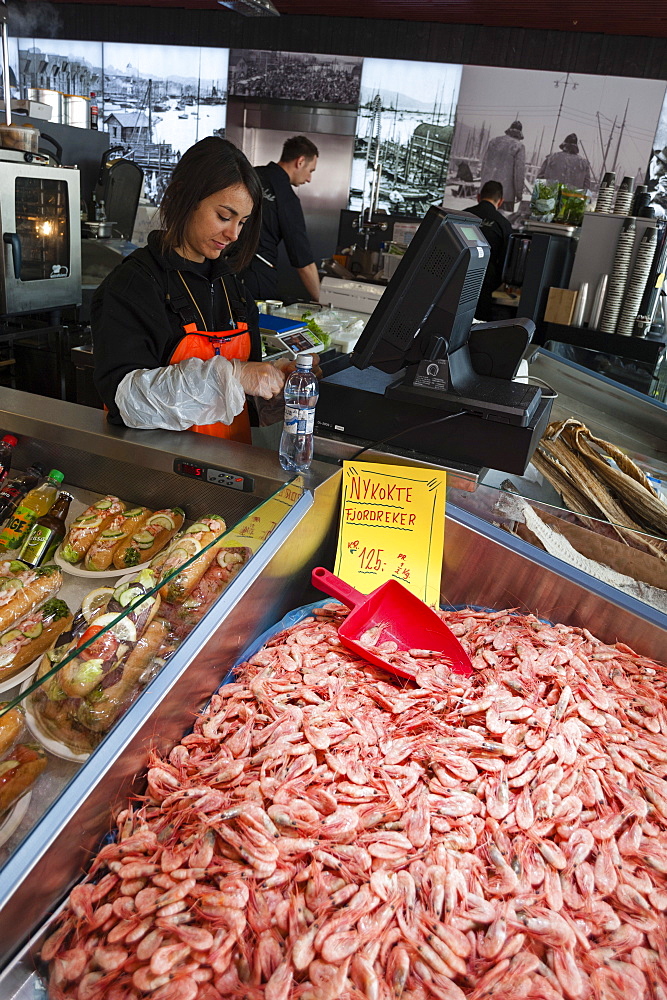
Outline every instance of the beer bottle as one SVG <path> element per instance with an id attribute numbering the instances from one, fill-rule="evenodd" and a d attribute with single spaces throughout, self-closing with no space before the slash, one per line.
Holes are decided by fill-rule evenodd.
<path id="1" fill-rule="evenodd" d="M 45 563 L 52 559 L 55 550 L 66 534 L 66 528 L 65 521 L 73 498 L 69 493 L 60 492 L 55 502 L 48 512 L 38 519 L 31 528 L 18 554 L 18 559 L 32 566 L 37 566 Z"/>

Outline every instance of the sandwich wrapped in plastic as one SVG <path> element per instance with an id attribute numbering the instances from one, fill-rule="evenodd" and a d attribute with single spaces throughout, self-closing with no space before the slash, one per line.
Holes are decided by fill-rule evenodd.
<path id="1" fill-rule="evenodd" d="M 87 596 L 67 631 L 60 635 L 53 648 L 43 656 L 37 674 L 38 679 L 45 678 L 41 686 L 28 695 L 28 705 L 38 725 L 47 737 L 65 745 L 72 752 L 82 754 L 91 752 L 121 714 L 159 670 L 175 645 L 169 636 L 169 624 L 157 614 L 161 596 L 153 591 L 159 578 L 153 570 L 143 570 L 133 577 L 120 582 L 114 587 L 99 588 Z"/>

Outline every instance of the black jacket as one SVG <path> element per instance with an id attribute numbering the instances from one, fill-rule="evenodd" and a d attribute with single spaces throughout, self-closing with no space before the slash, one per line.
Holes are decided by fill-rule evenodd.
<path id="1" fill-rule="evenodd" d="M 308 237 L 302 206 L 286 171 L 272 160 L 269 164 L 255 168 L 261 182 L 263 192 L 261 233 L 257 253 L 243 276 L 250 290 L 256 298 L 275 298 L 278 288 L 278 273 L 276 268 L 279 258 L 279 246 L 282 241 L 291 265 L 295 268 L 304 268 L 315 261 Z"/>
<path id="2" fill-rule="evenodd" d="M 291 265 L 296 268 L 305 267 L 314 260 L 308 237 L 301 203 L 291 183 L 287 172 L 278 164 L 272 161 L 268 165 L 255 168 L 261 182 L 263 191 L 262 222 L 258 253 L 275 266 L 278 259 L 278 245 L 283 240 Z"/>
<path id="3" fill-rule="evenodd" d="M 162 253 L 160 245 L 160 231 L 149 233 L 148 245 L 133 252 L 105 278 L 94 294 L 91 307 L 91 324 L 93 336 L 95 385 L 108 410 L 110 423 L 123 425 L 115 401 L 117 386 L 127 373 L 139 369 L 153 369 L 167 365 L 177 345 L 184 335 L 182 322 L 196 322 L 198 328 L 213 331 L 230 329 L 232 320 L 247 322 L 251 336 L 251 361 L 262 360 L 257 306 L 223 256 L 212 262 L 209 278 L 203 275 L 199 266 L 183 259 L 174 252 Z M 196 309 L 185 288 L 179 272 L 196 302 Z M 231 318 L 225 289 L 232 309 Z"/>
<path id="4" fill-rule="evenodd" d="M 512 232 L 512 226 L 505 216 L 489 201 L 484 200 L 473 206 L 463 210 L 468 214 L 476 215 L 481 222 L 480 228 L 490 247 L 490 257 L 475 314 L 476 319 L 487 321 L 492 320 L 492 312 L 493 304 L 492 293 L 501 285 L 503 268 L 509 237 Z"/>

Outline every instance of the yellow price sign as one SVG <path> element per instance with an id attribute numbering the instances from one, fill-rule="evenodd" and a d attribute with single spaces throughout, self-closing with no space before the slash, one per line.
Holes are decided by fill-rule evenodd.
<path id="1" fill-rule="evenodd" d="M 353 587 L 366 594 L 390 579 L 398 580 L 429 606 L 439 605 L 445 517 L 446 475 L 444 471 L 386 464 L 356 462 L 345 462 L 343 467 L 341 511 L 335 573 Z"/>
<path id="2" fill-rule="evenodd" d="M 291 482 L 287 484 L 271 497 L 264 501 L 229 532 L 227 536 L 227 544 L 241 544 L 256 552 L 304 493 L 302 477 L 298 477 Z"/>

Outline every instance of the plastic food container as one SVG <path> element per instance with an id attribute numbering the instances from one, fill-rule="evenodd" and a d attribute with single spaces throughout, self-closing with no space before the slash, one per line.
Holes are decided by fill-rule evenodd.
<path id="1" fill-rule="evenodd" d="M 339 329 L 336 333 L 331 335 L 331 345 L 341 353 L 348 354 L 352 352 L 359 338 L 361 331 Z"/>

